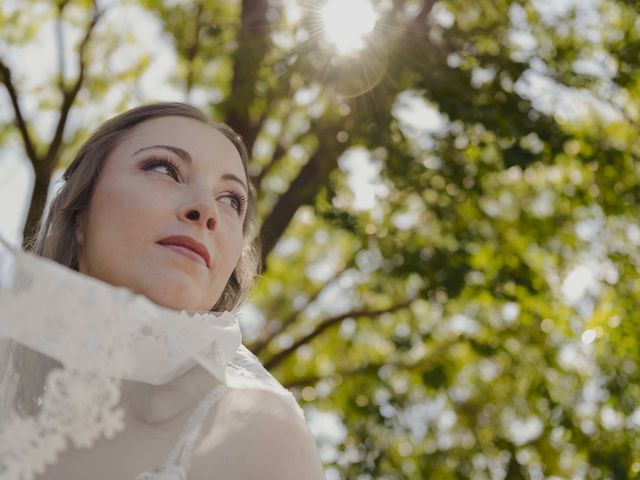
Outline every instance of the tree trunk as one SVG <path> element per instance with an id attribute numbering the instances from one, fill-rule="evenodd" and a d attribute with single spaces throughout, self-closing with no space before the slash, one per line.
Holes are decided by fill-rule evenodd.
<path id="1" fill-rule="evenodd" d="M 51 174 L 39 173 L 36 172 L 36 176 L 26 223 L 24 229 L 23 248 L 28 249 L 35 238 L 46 203 L 50 181 Z"/>
<path id="2" fill-rule="evenodd" d="M 250 152 L 257 134 L 249 113 L 249 109 L 256 96 L 255 86 L 260 66 L 270 48 L 270 25 L 267 17 L 269 2 L 265 0 L 242 0 L 241 26 L 238 35 L 238 46 L 233 55 L 233 71 L 231 85 L 231 92 L 226 101 L 226 122 L 242 136 Z"/>

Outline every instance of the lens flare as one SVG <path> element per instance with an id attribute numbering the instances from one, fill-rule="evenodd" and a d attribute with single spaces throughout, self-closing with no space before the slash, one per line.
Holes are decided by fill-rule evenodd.
<path id="1" fill-rule="evenodd" d="M 355 52 L 364 48 L 366 36 L 374 29 L 377 19 L 377 14 L 371 3 L 367 0 L 329 0 L 322 8 L 322 20 L 324 32 L 327 40 L 333 43 L 339 54 L 347 54 Z"/>

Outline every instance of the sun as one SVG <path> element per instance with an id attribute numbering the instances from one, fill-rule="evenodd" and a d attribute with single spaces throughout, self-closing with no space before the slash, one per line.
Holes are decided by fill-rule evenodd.
<path id="1" fill-rule="evenodd" d="M 365 37 L 374 29 L 377 19 L 377 14 L 371 3 L 367 0 L 328 0 L 321 10 L 323 29 L 326 37 L 335 47 L 339 54 L 351 54 L 365 47 Z"/>

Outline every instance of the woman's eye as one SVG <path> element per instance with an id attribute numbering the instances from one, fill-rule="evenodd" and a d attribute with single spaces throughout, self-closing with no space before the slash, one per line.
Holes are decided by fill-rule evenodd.
<path id="1" fill-rule="evenodd" d="M 226 202 L 229 205 L 236 211 L 239 216 L 244 212 L 245 202 L 246 204 L 246 198 L 235 194 L 229 194 L 222 197 Z"/>
<path id="2" fill-rule="evenodd" d="M 168 159 L 154 159 L 145 164 L 144 170 L 153 170 L 161 172 L 172 177 L 174 180 L 179 181 L 179 168 L 175 163 Z"/>

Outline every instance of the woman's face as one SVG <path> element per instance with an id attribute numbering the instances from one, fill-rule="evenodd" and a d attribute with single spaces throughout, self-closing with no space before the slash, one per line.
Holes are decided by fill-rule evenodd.
<path id="1" fill-rule="evenodd" d="M 243 246 L 243 223 L 246 209 L 247 183 L 240 155 L 229 139 L 212 127 L 194 119 L 172 116 L 150 120 L 136 126 L 107 157 L 87 210 L 78 217 L 76 236 L 79 247 L 79 271 L 114 285 L 126 287 L 160 305 L 176 310 L 211 309 L 218 300 L 240 257 Z"/>

